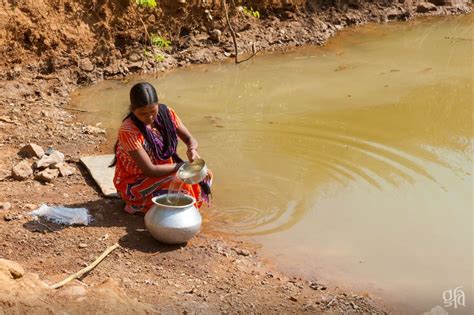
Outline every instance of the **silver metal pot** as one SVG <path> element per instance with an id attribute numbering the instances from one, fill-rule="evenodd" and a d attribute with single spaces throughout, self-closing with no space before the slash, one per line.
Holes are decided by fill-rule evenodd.
<path id="1" fill-rule="evenodd" d="M 208 170 L 205 161 L 202 159 L 196 159 L 192 162 L 187 162 L 182 165 L 178 170 L 177 175 L 184 183 L 191 184 L 196 184 L 202 181 L 206 177 Z"/>
<path id="2" fill-rule="evenodd" d="M 146 214 L 144 219 L 146 227 L 152 236 L 157 240 L 163 243 L 172 244 L 180 244 L 188 241 L 198 233 L 202 222 L 202 218 L 198 210 L 194 205 L 196 201 L 192 196 L 181 194 L 168 194 L 155 197 L 152 200 L 154 204 L 150 210 Z M 168 200 L 172 201 L 170 205 Z"/>

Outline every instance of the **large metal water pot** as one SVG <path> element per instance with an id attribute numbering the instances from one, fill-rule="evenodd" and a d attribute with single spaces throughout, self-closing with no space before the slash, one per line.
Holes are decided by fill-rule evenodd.
<path id="1" fill-rule="evenodd" d="M 178 244 L 185 243 L 197 234 L 200 228 L 202 222 L 202 218 L 198 210 L 194 205 L 196 201 L 192 196 L 181 194 L 168 194 L 155 197 L 152 200 L 154 204 L 146 214 L 144 219 L 147 229 L 155 239 L 163 243 L 172 244 Z"/>

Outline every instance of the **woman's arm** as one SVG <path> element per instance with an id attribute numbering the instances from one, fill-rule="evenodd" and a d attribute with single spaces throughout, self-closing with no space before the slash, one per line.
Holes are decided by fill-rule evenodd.
<path id="1" fill-rule="evenodd" d="M 159 177 L 167 175 L 177 171 L 182 164 L 183 163 L 178 163 L 158 165 L 153 164 L 145 150 L 141 147 L 136 150 L 128 152 L 132 158 L 145 175 L 151 177 Z"/>
<path id="2" fill-rule="evenodd" d="M 186 153 L 188 158 L 191 162 L 195 159 L 200 158 L 200 157 L 197 151 L 198 147 L 198 143 L 197 141 L 192 135 L 189 130 L 185 127 L 183 123 L 181 123 L 177 128 L 177 133 L 180 139 L 187 145 L 187 149 Z"/>

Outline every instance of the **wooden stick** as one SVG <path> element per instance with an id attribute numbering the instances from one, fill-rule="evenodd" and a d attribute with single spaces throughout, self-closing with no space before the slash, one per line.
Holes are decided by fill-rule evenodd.
<path id="1" fill-rule="evenodd" d="M 238 49 L 235 32 L 234 31 L 230 22 L 227 6 L 226 0 L 222 0 L 222 1 L 224 8 L 226 19 L 229 30 L 230 30 L 234 46 L 235 58 L 235 63 L 238 64 Z"/>
<path id="2" fill-rule="evenodd" d="M 116 243 L 105 250 L 93 263 L 74 274 L 68 277 L 62 281 L 57 283 L 50 286 L 51 288 L 55 289 L 59 288 L 63 286 L 67 283 L 82 276 L 83 275 L 89 272 L 93 269 L 109 254 L 118 247 L 120 245 Z"/>
<path id="3" fill-rule="evenodd" d="M 255 43 L 253 43 L 252 48 L 252 55 L 251 55 L 247 58 L 243 60 L 238 61 L 238 48 L 235 31 L 234 30 L 231 24 L 229 16 L 228 11 L 226 0 L 222 0 L 222 3 L 224 7 L 224 10 L 228 27 L 231 33 L 232 38 L 234 46 L 235 55 L 234 59 L 236 64 L 239 64 L 249 60 L 255 56 L 258 52 L 255 47 Z"/>

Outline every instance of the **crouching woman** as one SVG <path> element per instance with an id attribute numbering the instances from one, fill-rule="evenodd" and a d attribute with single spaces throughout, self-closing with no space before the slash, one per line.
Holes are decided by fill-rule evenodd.
<path id="1" fill-rule="evenodd" d="M 178 137 L 188 146 L 186 153 L 189 161 L 199 158 L 198 150 L 198 143 L 173 110 L 165 105 L 158 102 L 158 97 L 155 89 L 150 83 L 138 83 L 131 88 L 130 95 L 130 112 L 123 121 L 118 133 L 118 139 L 115 146 L 115 159 L 111 166 L 115 165 L 115 173 L 113 181 L 119 195 L 126 205 L 124 210 L 129 213 L 145 212 L 149 210 L 153 204 L 151 199 L 156 196 L 168 193 L 169 188 L 176 186 L 173 182 L 177 171 L 184 161 L 177 155 Z M 211 176 L 210 172 L 204 181 L 198 184 L 183 184 L 181 189 L 198 200 L 195 206 L 200 207 L 204 201 L 208 201 L 210 189 Z"/>

